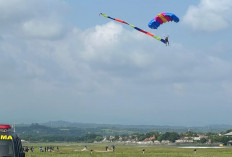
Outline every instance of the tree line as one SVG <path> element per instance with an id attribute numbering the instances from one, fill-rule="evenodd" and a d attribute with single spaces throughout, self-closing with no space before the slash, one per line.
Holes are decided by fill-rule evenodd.
<path id="1" fill-rule="evenodd" d="M 164 133 L 156 132 L 140 133 L 136 133 L 129 135 L 128 134 L 109 136 L 105 136 L 97 134 L 92 134 L 92 133 L 81 136 L 77 136 L 57 135 L 40 135 L 32 134 L 34 135 L 27 134 L 23 134 L 19 137 L 24 140 L 31 142 L 84 142 L 91 143 L 95 141 L 99 142 L 103 141 L 103 139 L 114 142 L 117 141 L 143 141 L 147 139 L 147 140 L 154 141 L 160 141 L 167 140 L 173 143 L 177 140 L 183 138 L 188 138 L 190 139 L 194 137 L 197 137 L 201 134 L 194 132 L 188 131 L 185 133 L 168 132 Z M 203 137 L 196 141 L 194 142 L 201 143 L 206 143 L 210 141 L 210 143 L 221 143 L 226 144 L 230 141 L 232 140 L 232 137 L 223 136 L 223 134 L 230 132 L 232 130 L 228 130 L 225 132 L 220 133 L 222 134 L 214 133 L 205 133 Z"/>

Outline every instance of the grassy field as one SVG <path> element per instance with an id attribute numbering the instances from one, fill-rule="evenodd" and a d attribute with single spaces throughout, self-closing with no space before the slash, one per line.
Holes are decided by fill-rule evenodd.
<path id="1" fill-rule="evenodd" d="M 83 144 L 36 144 L 37 145 L 33 145 L 35 149 L 35 152 L 30 152 L 26 153 L 26 157 L 81 157 L 232 157 L 232 147 L 222 148 L 218 149 L 214 148 L 206 148 L 208 149 L 197 148 L 197 152 L 195 154 L 193 150 L 193 148 L 189 148 L 169 147 L 152 147 L 130 146 L 116 145 L 115 153 L 110 150 L 106 153 L 105 148 L 106 145 L 92 144 L 86 144 L 88 151 L 82 151 L 85 145 Z M 39 152 L 39 147 L 40 145 L 44 147 L 45 146 L 53 146 L 56 148 L 57 145 L 59 146 L 59 153 L 55 148 L 55 152 Z M 92 155 L 89 150 L 93 149 Z M 145 149 L 144 155 L 143 153 L 142 149 Z M 31 146 L 32 144 L 28 145 Z"/>

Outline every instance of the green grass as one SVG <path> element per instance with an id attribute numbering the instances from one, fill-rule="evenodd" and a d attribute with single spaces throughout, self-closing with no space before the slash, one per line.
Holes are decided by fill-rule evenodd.
<path id="1" fill-rule="evenodd" d="M 117 146 L 116 144 L 116 148 L 115 152 L 110 151 L 108 152 L 104 152 L 105 150 L 105 146 L 107 145 L 99 144 L 35 144 L 37 145 L 33 145 L 35 149 L 35 152 L 30 152 L 26 153 L 26 157 L 81 157 L 232 157 L 232 147 L 216 149 L 210 148 L 212 149 L 202 149 L 198 148 L 196 155 L 193 151 L 193 149 L 180 148 L 176 147 L 154 147 L 122 146 L 124 145 Z M 39 152 L 39 147 L 40 145 L 44 147 L 45 146 L 55 146 L 59 145 L 60 151 L 58 152 L 57 153 L 56 148 L 54 152 Z M 84 147 L 84 145 L 87 145 L 88 150 L 92 149 L 93 153 L 91 155 L 90 151 L 81 151 Z M 145 149 L 145 153 L 143 155 L 142 149 Z"/>

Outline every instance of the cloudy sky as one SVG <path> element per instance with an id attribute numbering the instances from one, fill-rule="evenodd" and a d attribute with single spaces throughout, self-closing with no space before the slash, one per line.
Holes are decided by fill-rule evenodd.
<path id="1" fill-rule="evenodd" d="M 0 106 L 1 110 L 0 123 L 20 123 L 43 122 L 58 120 L 89 123 L 167 125 L 180 125 L 195 126 L 213 124 L 231 124 L 232 98 L 232 46 L 230 37 L 232 33 L 232 0 L 177 0 L 173 1 L 165 0 L 76 0 L 0 0 Z M 160 12 L 173 12 L 180 18 L 180 23 L 166 23 L 157 30 L 150 29 L 146 24 Z M 166 46 L 162 43 L 125 25 L 100 16 L 100 12 L 125 21 L 161 37 L 169 35 L 170 46 Z"/>

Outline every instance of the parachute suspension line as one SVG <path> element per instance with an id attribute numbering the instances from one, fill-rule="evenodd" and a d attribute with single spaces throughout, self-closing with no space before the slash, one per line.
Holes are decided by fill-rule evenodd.
<path id="1" fill-rule="evenodd" d="M 143 30 L 135 26 L 124 21 L 119 19 L 113 18 L 105 14 L 101 13 L 100 12 L 99 16 L 102 15 L 103 17 L 108 18 L 112 20 L 114 20 L 118 22 L 123 23 L 130 26 L 131 27 L 137 30 L 138 31 L 139 31 L 152 37 L 166 44 L 166 41 L 163 39 L 150 33 Z"/>

